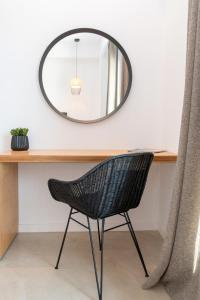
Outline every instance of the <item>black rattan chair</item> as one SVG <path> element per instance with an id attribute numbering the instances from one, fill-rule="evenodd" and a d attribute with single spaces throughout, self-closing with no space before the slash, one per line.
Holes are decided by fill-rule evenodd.
<path id="1" fill-rule="evenodd" d="M 116 156 L 99 164 L 77 180 L 67 182 L 54 179 L 50 179 L 48 182 L 49 189 L 52 196 L 55 200 L 68 204 L 71 207 L 67 224 L 56 265 L 56 270 L 58 267 L 64 244 L 70 221 L 71 219 L 89 230 L 89 234 L 97 286 L 99 300 L 102 300 L 103 274 L 103 261 L 104 239 L 104 233 L 121 226 L 127 225 L 139 255 L 146 277 L 148 277 L 148 273 L 144 261 L 128 212 L 131 209 L 138 207 L 142 196 L 149 170 L 153 157 L 152 153 L 137 153 Z M 99 247 L 101 252 L 100 277 L 100 281 L 98 278 L 94 247 L 90 223 L 90 218 L 97 220 Z M 105 229 L 105 218 L 120 214 L 125 220 L 125 222 L 117 226 L 111 228 Z M 83 224 L 75 219 L 73 215 L 79 213 L 85 214 L 87 221 L 87 225 Z"/>

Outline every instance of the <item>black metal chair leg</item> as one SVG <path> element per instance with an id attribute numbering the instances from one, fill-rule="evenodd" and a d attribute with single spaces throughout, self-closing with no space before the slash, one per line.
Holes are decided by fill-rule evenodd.
<path id="1" fill-rule="evenodd" d="M 105 219 L 103 219 L 102 222 L 101 238 L 101 266 L 100 281 L 100 300 L 104 299 L 103 298 L 103 262 L 104 246 L 104 235 Z"/>
<path id="2" fill-rule="evenodd" d="M 97 269 L 95 256 L 94 249 L 92 234 L 91 229 L 89 217 L 87 217 L 88 226 L 89 230 L 89 234 L 91 247 L 93 262 L 94 266 L 95 276 L 97 287 L 99 299 L 100 299 L 100 290 L 98 278 Z"/>
<path id="3" fill-rule="evenodd" d="M 99 247 L 100 252 L 101 250 L 101 237 L 100 230 L 99 219 L 97 219 L 97 225 L 98 233 Z"/>
<path id="4" fill-rule="evenodd" d="M 100 282 L 99 284 L 97 269 L 96 261 L 95 256 L 93 240 L 92 235 L 90 223 L 89 217 L 87 217 L 88 226 L 89 230 L 89 234 L 91 246 L 92 255 L 94 267 L 96 283 L 97 284 L 97 288 L 99 300 L 102 300 L 103 282 L 103 253 L 104 235 L 104 225 L 105 221 L 103 218 L 102 223 L 101 239 L 101 263 L 100 278 Z"/>
<path id="5" fill-rule="evenodd" d="M 71 208 L 70 211 L 69 215 L 68 220 L 65 231 L 62 242 L 59 254 L 55 268 L 56 269 L 58 269 L 59 264 L 62 252 L 66 237 L 70 221 L 73 210 L 73 208 Z"/>
<path id="6" fill-rule="evenodd" d="M 128 224 L 128 227 L 133 240 L 135 245 L 141 261 L 145 274 L 145 277 L 149 277 L 147 269 L 143 258 L 142 253 L 139 246 L 135 233 L 133 229 L 133 228 L 128 212 L 127 212 L 125 213 L 124 214 L 124 215 Z"/>

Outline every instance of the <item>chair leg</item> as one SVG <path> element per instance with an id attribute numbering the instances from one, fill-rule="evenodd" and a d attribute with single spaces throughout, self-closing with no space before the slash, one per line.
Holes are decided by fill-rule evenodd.
<path id="1" fill-rule="evenodd" d="M 88 226 L 89 230 L 89 234 L 91 247 L 93 262 L 94 266 L 95 276 L 97 287 L 98 292 L 99 300 L 102 300 L 103 284 L 103 258 L 104 234 L 104 229 L 105 219 L 102 220 L 102 229 L 100 238 L 101 242 L 101 252 L 100 275 L 100 283 L 99 283 L 97 270 L 96 259 L 95 260 L 94 246 L 91 229 L 89 217 L 87 217 Z"/>
<path id="2" fill-rule="evenodd" d="M 101 250 L 101 237 L 100 230 L 99 219 L 97 219 L 97 225 L 98 233 L 99 247 L 100 252 Z"/>
<path id="3" fill-rule="evenodd" d="M 68 220 L 65 231 L 62 242 L 59 254 L 55 268 L 56 269 L 58 269 L 59 264 L 62 252 L 66 237 L 70 221 L 73 210 L 73 208 L 71 208 L 70 211 L 69 215 Z"/>
<path id="4" fill-rule="evenodd" d="M 134 231 L 133 228 L 128 212 L 127 212 L 125 213 L 124 214 L 124 215 L 128 224 L 128 227 L 133 240 L 135 245 L 141 261 L 145 274 L 145 277 L 149 277 L 147 269 L 141 252 L 136 236 Z"/>
<path id="5" fill-rule="evenodd" d="M 103 296 L 103 262 L 104 246 L 104 231 L 105 223 L 105 219 L 103 219 L 102 222 L 101 238 L 101 266 L 100 281 L 100 294 L 101 292 L 100 296 L 101 294 L 100 300 L 102 300 Z"/>

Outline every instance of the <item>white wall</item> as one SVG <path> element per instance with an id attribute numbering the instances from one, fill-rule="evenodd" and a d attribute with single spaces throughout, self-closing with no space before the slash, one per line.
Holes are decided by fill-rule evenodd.
<path id="1" fill-rule="evenodd" d="M 28 1 L 22 0 L 12 1 L 0 0 L 1 37 L 0 60 L 0 87 L 1 91 L 0 102 L 0 149 L 9 149 L 10 137 L 8 133 L 10 128 L 20 126 L 29 127 L 30 131 L 29 135 L 31 148 L 42 148 L 51 149 L 62 148 L 79 149 L 122 148 L 129 149 L 139 147 L 165 148 L 171 150 L 177 149 L 183 93 L 186 39 L 187 13 L 187 0 L 141 0 L 107 1 L 77 0 L 71 1 L 59 0 L 55 1 L 41 0 Z M 127 101 L 120 111 L 110 118 L 100 123 L 89 125 L 76 124 L 59 117 L 45 102 L 40 91 L 38 81 L 38 70 L 39 62 L 45 48 L 55 37 L 63 32 L 76 27 L 92 27 L 105 31 L 117 39 L 127 51 L 133 67 L 133 88 Z M 20 223 L 20 230 L 55 230 L 62 229 L 66 220 L 65 210 L 62 205 L 54 203 L 47 191 L 46 180 L 50 177 L 55 177 L 68 179 L 77 177 L 89 169 L 92 165 L 78 165 L 20 164 L 19 171 Z M 152 168 L 141 207 L 137 210 L 135 222 L 137 229 L 154 229 L 160 227 L 161 220 L 166 217 L 163 203 L 169 207 L 174 166 L 154 164 Z M 163 179 L 167 167 L 167 176 Z"/>

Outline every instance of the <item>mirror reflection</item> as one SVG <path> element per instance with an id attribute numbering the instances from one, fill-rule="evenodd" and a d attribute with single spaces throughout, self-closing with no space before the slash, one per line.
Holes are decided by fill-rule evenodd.
<path id="1" fill-rule="evenodd" d="M 75 121 L 93 122 L 106 117 L 118 109 L 126 99 L 130 83 L 130 70 L 128 67 L 127 62 L 120 49 L 110 40 L 103 36 L 88 32 L 80 32 L 66 36 L 55 43 L 46 56 L 43 64 L 42 73 L 42 84 L 46 97 L 55 110 L 64 116 Z"/>

